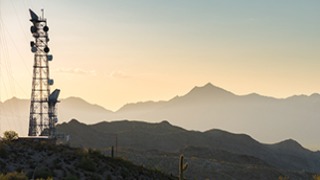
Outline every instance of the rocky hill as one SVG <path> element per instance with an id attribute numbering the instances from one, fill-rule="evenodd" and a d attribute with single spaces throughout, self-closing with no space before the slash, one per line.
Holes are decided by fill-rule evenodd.
<path id="1" fill-rule="evenodd" d="M 136 163 L 163 171 L 170 174 L 176 174 L 178 171 L 178 158 L 180 154 L 185 154 L 187 162 L 189 161 L 189 171 L 185 174 L 192 178 L 224 178 L 249 179 L 253 178 L 264 179 L 274 179 L 280 176 L 287 176 L 298 179 L 307 179 L 320 172 L 320 156 L 319 152 L 314 152 L 304 148 L 300 144 L 293 140 L 288 140 L 274 144 L 263 144 L 244 134 L 235 134 L 220 130 L 210 130 L 205 132 L 191 131 L 172 125 L 166 121 L 159 123 L 149 123 L 134 121 L 102 122 L 94 125 L 87 125 L 74 120 L 67 123 L 63 123 L 57 127 L 58 131 L 67 134 L 71 136 L 70 145 L 95 148 L 108 152 L 111 146 L 118 146 L 118 155 L 126 158 Z"/>
<path id="2" fill-rule="evenodd" d="M 8 174 L 8 176 L 14 176 L 14 180 L 19 175 L 20 179 L 45 179 L 49 178 L 58 179 L 106 179 L 110 180 L 129 179 L 161 179 L 165 180 L 170 179 L 177 179 L 157 171 L 144 168 L 144 167 L 135 165 L 128 161 L 117 158 L 108 157 L 95 150 L 80 148 L 73 148 L 62 145 L 56 145 L 43 140 L 36 141 L 28 139 L 20 139 L 12 142 L 0 142 L 0 174 Z"/>

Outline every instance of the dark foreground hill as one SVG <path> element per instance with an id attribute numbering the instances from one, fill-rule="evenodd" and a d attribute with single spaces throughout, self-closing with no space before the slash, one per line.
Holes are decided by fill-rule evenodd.
<path id="1" fill-rule="evenodd" d="M 212 130 L 204 132 L 190 131 L 172 125 L 166 121 L 159 123 L 149 123 L 133 121 L 103 122 L 93 125 L 85 125 L 75 120 L 57 126 L 58 131 L 71 135 L 71 146 L 78 146 L 96 148 L 106 151 L 117 144 L 118 148 L 118 155 L 127 158 L 136 163 L 146 166 L 159 169 L 167 173 L 177 174 L 178 170 L 178 160 L 179 154 L 185 154 L 186 161 L 189 161 L 189 170 L 185 173 L 189 177 L 199 179 L 205 178 L 242 179 L 276 179 L 281 176 L 287 176 L 293 179 L 309 179 L 315 174 L 320 173 L 320 156 L 319 152 L 314 152 L 304 148 L 300 144 L 293 140 L 288 140 L 275 144 L 263 144 L 244 134 L 234 134 L 219 130 Z"/>
<path id="2" fill-rule="evenodd" d="M 21 179 L 45 179 L 49 178 L 58 179 L 97 179 L 95 180 L 104 179 L 112 180 L 127 179 L 161 179 L 165 180 L 174 178 L 166 175 L 158 171 L 150 170 L 143 167 L 135 165 L 127 161 L 116 158 L 116 159 L 104 156 L 98 151 L 79 148 L 73 148 L 62 145 L 57 145 L 44 141 L 38 142 L 27 140 L 18 140 L 10 142 L 0 142 L 0 174 L 6 174 L 9 176 L 15 176 L 10 179 L 17 179 L 18 174 Z M 4 177 L 0 175 L 0 180 Z"/>

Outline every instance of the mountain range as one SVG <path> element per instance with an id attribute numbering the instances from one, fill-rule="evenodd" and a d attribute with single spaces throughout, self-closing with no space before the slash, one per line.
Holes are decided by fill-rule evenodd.
<path id="1" fill-rule="evenodd" d="M 238 95 L 208 83 L 201 87 L 195 87 L 189 92 L 182 96 L 177 96 L 167 101 L 154 102 L 154 101 L 131 103 L 125 105 L 117 111 L 113 112 L 98 105 L 91 104 L 77 97 L 63 98 L 58 106 L 59 123 L 67 122 L 74 118 L 86 124 L 93 124 L 103 121 L 126 120 L 139 120 L 151 122 L 160 122 L 164 120 L 189 130 L 205 131 L 213 128 L 222 129 L 232 132 L 249 134 L 262 142 L 269 143 L 277 142 L 284 139 L 294 139 L 311 149 L 320 149 L 320 144 L 316 137 L 320 136 L 320 131 L 317 129 L 320 124 L 320 95 L 315 93 L 309 96 L 305 95 L 298 95 L 280 99 L 260 95 L 254 93 L 246 95 Z M 1 110 L 1 123 L 0 130 L 12 129 L 17 131 L 22 135 L 26 135 L 28 124 L 29 101 L 14 98 L 0 104 Z"/>
<path id="2" fill-rule="evenodd" d="M 203 132 L 186 130 L 182 128 L 171 125 L 168 121 L 163 121 L 159 123 L 150 123 L 134 121 L 101 122 L 96 124 L 90 125 L 83 124 L 76 120 L 73 120 L 68 123 L 63 123 L 57 126 L 57 131 L 71 137 L 69 142 L 71 146 L 97 149 L 110 155 L 110 147 L 115 146 L 117 156 L 130 160 L 137 164 L 162 171 L 169 174 L 176 174 L 178 171 L 178 158 L 180 154 L 184 154 L 185 158 L 189 165 L 186 176 L 190 179 L 277 179 L 282 176 L 292 179 L 311 179 L 313 175 L 320 172 L 320 152 L 314 152 L 304 148 L 299 143 L 294 140 L 290 139 L 274 144 L 262 144 L 246 134 L 236 134 L 217 129 L 213 129 Z"/>

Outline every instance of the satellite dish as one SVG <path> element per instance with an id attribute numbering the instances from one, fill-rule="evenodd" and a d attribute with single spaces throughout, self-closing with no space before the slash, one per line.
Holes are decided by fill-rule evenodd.
<path id="1" fill-rule="evenodd" d="M 54 80 L 53 79 L 49 79 L 48 82 L 49 85 L 53 85 L 54 84 Z"/>
<path id="2" fill-rule="evenodd" d="M 37 47 L 33 46 L 31 49 L 31 50 L 33 53 L 37 52 Z"/>
<path id="3" fill-rule="evenodd" d="M 51 50 L 47 47 L 45 47 L 44 50 L 45 53 L 47 53 Z"/>
<path id="4" fill-rule="evenodd" d="M 37 22 L 39 19 L 38 15 L 30 9 L 29 10 L 31 18 L 32 23 L 33 22 Z"/>
<path id="5" fill-rule="evenodd" d="M 32 33 L 36 33 L 37 31 L 37 27 L 33 26 L 32 27 L 31 25 L 30 30 Z"/>
<path id="6" fill-rule="evenodd" d="M 44 26 L 43 30 L 46 32 L 50 31 L 49 30 L 49 27 L 48 26 Z"/>
<path id="7" fill-rule="evenodd" d="M 48 61 L 52 61 L 53 60 L 53 56 L 51 55 L 47 55 L 47 59 Z"/>

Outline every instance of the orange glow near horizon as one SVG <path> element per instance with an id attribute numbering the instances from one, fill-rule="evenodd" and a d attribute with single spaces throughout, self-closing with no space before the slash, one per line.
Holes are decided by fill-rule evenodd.
<path id="1" fill-rule="evenodd" d="M 7 84 L 7 91 L 2 86 L 1 101 L 11 97 L 30 98 L 31 78 L 33 55 L 30 51 L 29 42 L 32 38 L 29 31 L 30 26 L 28 8 L 32 8 L 39 13 L 41 8 L 45 8 L 45 13 L 50 29 L 50 46 L 54 59 L 51 65 L 51 77 L 55 79 L 54 88 L 61 88 L 61 97 L 78 96 L 92 103 L 101 105 L 108 109 L 115 111 L 127 103 L 151 100 L 168 100 L 177 95 L 184 95 L 195 86 L 203 86 L 208 82 L 239 95 L 249 94 L 254 92 L 263 95 L 283 98 L 297 94 L 312 94 L 320 91 L 319 74 L 319 33 L 320 27 L 317 22 L 319 1 L 313 1 L 308 3 L 287 1 L 253 2 L 194 2 L 190 1 L 180 2 L 156 2 L 142 1 L 136 4 L 129 1 L 125 3 L 97 0 L 93 2 L 71 1 L 53 1 L 28 0 L 23 2 L 3 1 L 0 8 L 3 26 L 8 57 L 1 56 L 1 63 L 10 62 L 14 83 L 1 80 Z M 2 74 L 7 74 L 3 67 Z M 11 85 L 14 91 L 10 90 Z"/>

